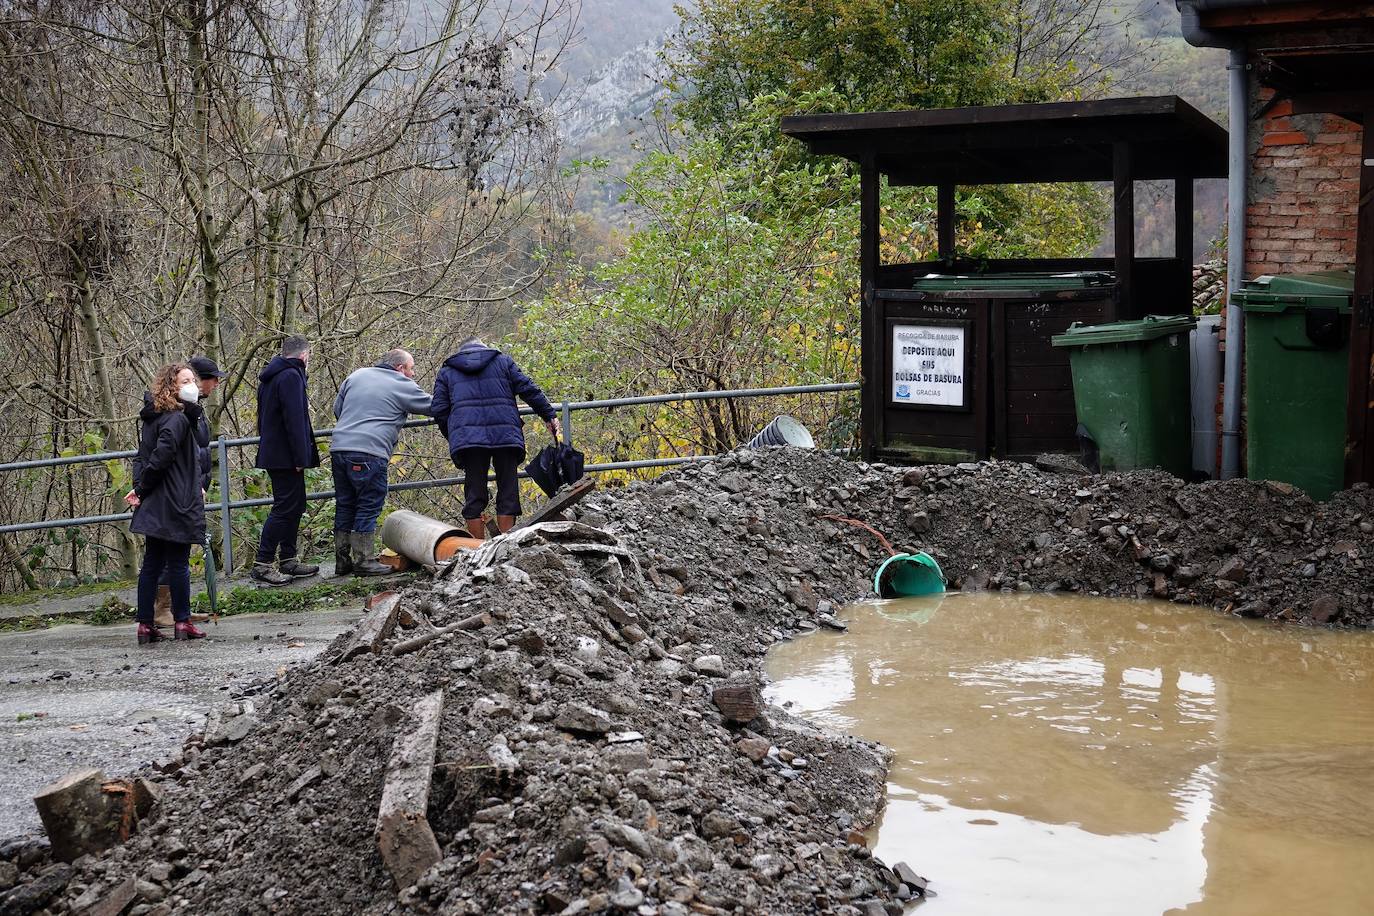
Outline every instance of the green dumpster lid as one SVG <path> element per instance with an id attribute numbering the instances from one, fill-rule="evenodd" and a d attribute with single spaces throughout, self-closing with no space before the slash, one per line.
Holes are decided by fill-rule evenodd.
<path id="1" fill-rule="evenodd" d="M 1268 275 L 1245 281 L 1242 288 L 1234 294 L 1235 301 L 1247 311 L 1278 313 L 1294 307 L 1334 308 L 1343 313 L 1350 312 L 1354 281 L 1354 273 L 1348 269 L 1272 276 Z"/>
<path id="2" fill-rule="evenodd" d="M 954 275 L 932 274 L 916 279 L 911 287 L 915 290 L 941 291 L 948 290 L 1010 289 L 1043 290 L 1082 289 L 1113 285 L 1116 279 L 1112 273 L 1099 271 L 1080 271 L 1060 273 L 1028 272 L 1006 273 L 983 275 Z"/>
<path id="3" fill-rule="evenodd" d="M 1142 319 L 1092 325 L 1073 323 L 1065 333 L 1052 337 L 1052 345 L 1056 347 L 1095 345 L 1118 343 L 1143 342 L 1174 334 L 1188 332 L 1197 325 L 1196 319 L 1190 316 L 1147 316 Z"/>

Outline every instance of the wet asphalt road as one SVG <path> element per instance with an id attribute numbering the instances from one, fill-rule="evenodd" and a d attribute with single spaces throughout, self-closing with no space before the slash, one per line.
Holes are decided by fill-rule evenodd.
<path id="1" fill-rule="evenodd" d="M 39 631 L 0 634 L 0 838 L 41 830 L 31 796 L 43 786 L 73 769 L 96 766 L 111 776 L 120 775 L 179 748 L 187 735 L 203 726 L 209 708 L 228 699 L 230 689 L 276 673 L 282 668 L 309 660 L 361 617 L 361 609 L 346 609 L 286 615 L 243 615 L 204 625 L 211 638 L 200 641 L 137 646 L 132 623 L 108 626 L 66 625 Z"/>

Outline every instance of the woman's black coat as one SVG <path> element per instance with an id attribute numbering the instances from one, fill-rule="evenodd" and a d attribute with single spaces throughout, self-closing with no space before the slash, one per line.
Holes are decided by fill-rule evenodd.
<path id="1" fill-rule="evenodd" d="M 139 416 L 143 424 L 137 456 L 134 462 L 134 490 L 142 502 L 135 510 L 130 527 L 132 532 L 177 543 L 199 544 L 204 542 L 206 530 L 198 443 L 195 434 L 201 408 L 197 405 L 183 405 L 183 409 L 157 412 L 148 399 Z"/>

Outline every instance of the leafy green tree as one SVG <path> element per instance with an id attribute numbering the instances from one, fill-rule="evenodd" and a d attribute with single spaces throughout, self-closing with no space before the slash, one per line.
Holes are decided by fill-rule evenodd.
<path id="1" fill-rule="evenodd" d="M 627 177 L 626 197 L 643 220 L 629 236 L 622 255 L 590 271 L 574 274 L 564 286 L 530 308 L 521 321 L 521 356 L 550 387 L 586 398 L 652 391 L 714 390 L 847 379 L 855 372 L 853 325 L 858 308 L 851 278 L 857 228 L 857 181 L 840 162 L 818 161 L 792 168 L 761 127 L 772 113 L 752 115 L 732 137 L 701 136 L 674 154 L 654 151 Z M 674 415 L 690 422 L 674 422 L 665 414 L 615 430 L 603 447 L 617 457 L 633 453 L 729 448 L 755 432 L 764 408 L 754 403 L 698 402 Z"/>
<path id="2" fill-rule="evenodd" d="M 1018 19 L 1004 2 L 989 0 L 700 0 L 694 12 L 682 8 L 684 24 L 666 55 L 682 97 L 677 111 L 700 129 L 718 129 L 735 121 L 757 96 L 773 93 L 798 94 L 821 91 L 832 93 L 836 110 L 861 111 L 977 105 L 1050 99 L 1061 92 L 1054 75 L 1036 67 L 1017 67 Z"/>

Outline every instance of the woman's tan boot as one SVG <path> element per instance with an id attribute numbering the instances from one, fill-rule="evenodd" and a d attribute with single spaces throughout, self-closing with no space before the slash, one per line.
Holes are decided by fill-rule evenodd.
<path id="1" fill-rule="evenodd" d="M 479 518 L 475 519 L 470 519 L 466 521 L 466 527 L 470 537 L 479 540 L 484 540 L 486 537 L 485 527 L 483 519 Z"/>

